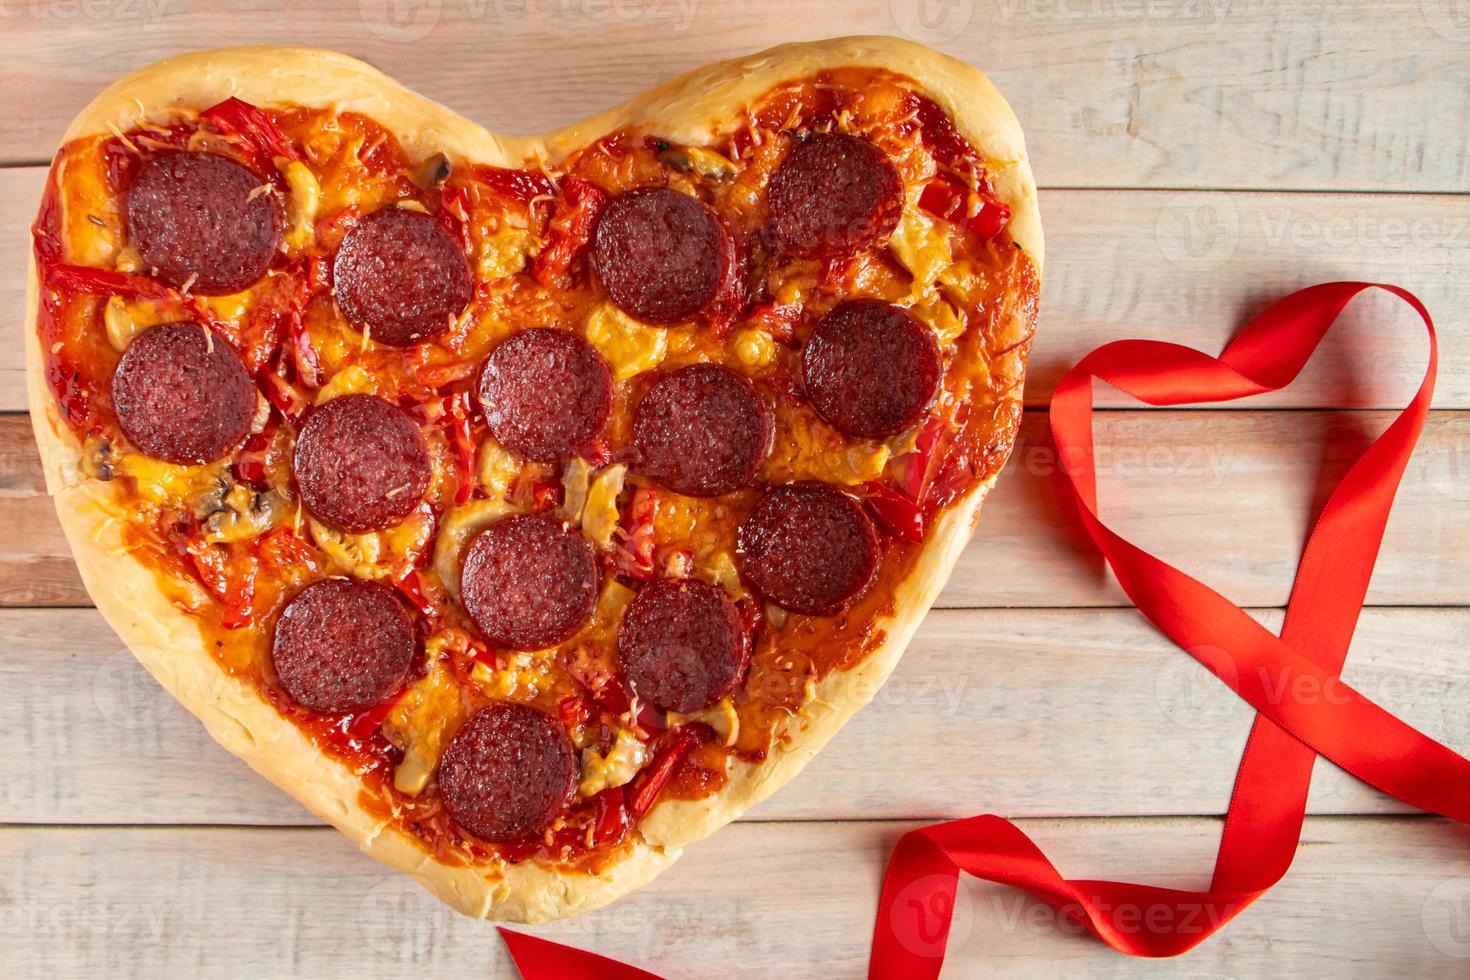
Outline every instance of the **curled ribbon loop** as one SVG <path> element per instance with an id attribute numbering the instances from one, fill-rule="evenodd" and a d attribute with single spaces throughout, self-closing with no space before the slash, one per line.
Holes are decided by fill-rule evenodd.
<path id="1" fill-rule="evenodd" d="M 1130 340 L 1108 344 L 1086 356 L 1058 384 L 1049 409 L 1053 435 L 1076 497 L 1081 520 L 1127 594 L 1146 617 L 1258 711 L 1239 769 L 1209 891 L 1189 891 L 1129 883 L 1064 878 L 1018 826 L 990 814 L 926 827 L 905 834 L 896 845 L 884 878 L 870 961 L 870 978 L 937 978 L 945 954 L 960 872 L 1026 890 L 1122 953 L 1153 957 L 1178 955 L 1203 941 L 1280 880 L 1291 864 L 1303 824 L 1312 767 L 1319 754 L 1359 779 L 1421 809 L 1470 824 L 1470 761 L 1404 723 L 1338 678 L 1360 613 L 1395 492 L 1430 409 L 1438 349 L 1430 315 L 1412 294 L 1391 285 L 1345 282 L 1313 286 L 1276 302 L 1239 333 L 1218 358 L 1170 343 Z M 1327 500 L 1303 551 L 1280 636 L 1273 634 L 1225 597 L 1111 532 L 1099 515 L 1092 428 L 1092 380 L 1104 380 L 1151 406 L 1228 401 L 1279 389 L 1294 380 L 1349 300 L 1370 287 L 1383 289 L 1407 302 L 1423 320 L 1429 335 L 1429 360 L 1424 380 L 1412 401 L 1348 469 Z M 571 975 L 652 976 L 595 955 L 503 932 L 525 978 Z M 1283 694 L 1301 689 L 1323 693 L 1309 700 Z"/>

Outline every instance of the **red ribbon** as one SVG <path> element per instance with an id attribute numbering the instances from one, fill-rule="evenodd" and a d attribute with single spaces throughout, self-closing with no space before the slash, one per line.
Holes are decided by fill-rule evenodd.
<path id="1" fill-rule="evenodd" d="M 1369 785 L 1431 813 L 1470 824 L 1470 761 L 1407 725 L 1338 678 L 1363 602 L 1395 492 L 1431 406 L 1438 347 L 1430 315 L 1412 294 L 1393 286 L 1348 282 L 1312 286 L 1275 303 L 1237 335 L 1218 358 L 1170 343 L 1130 340 L 1108 344 L 1085 357 L 1060 381 L 1049 407 L 1053 434 L 1084 525 L 1139 611 L 1258 711 L 1240 766 L 1209 890 L 1196 892 L 1121 882 L 1064 878 L 1018 826 L 991 814 L 925 827 L 902 836 L 894 850 L 884 880 L 872 945 L 871 978 L 938 977 L 948 936 L 959 872 L 1024 889 L 1123 954 L 1154 957 L 1182 954 L 1208 937 L 1280 880 L 1292 862 L 1303 823 L 1312 767 L 1319 754 Z M 1356 460 L 1330 494 L 1304 549 L 1280 636 L 1271 633 L 1225 597 L 1111 532 L 1098 513 L 1092 422 L 1092 379 L 1101 379 L 1152 406 L 1227 401 L 1280 389 L 1295 379 L 1347 302 L 1368 288 L 1381 288 L 1406 301 L 1425 322 L 1431 351 L 1424 381 L 1406 409 Z M 573 965 L 600 975 L 638 980 L 650 974 L 567 947 L 523 937 L 502 931 L 526 980 L 565 975 Z"/>

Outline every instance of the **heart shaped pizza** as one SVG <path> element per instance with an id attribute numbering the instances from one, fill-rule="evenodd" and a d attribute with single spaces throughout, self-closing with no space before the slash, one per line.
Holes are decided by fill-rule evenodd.
<path id="1" fill-rule="evenodd" d="M 546 138 L 500 138 L 336 52 L 250 47 L 176 57 L 119 80 L 79 116 L 56 156 L 34 228 L 28 363 L 32 419 L 62 524 L 95 604 L 145 667 L 227 748 L 379 858 L 469 915 L 534 922 L 594 908 L 646 882 L 681 853 L 789 780 L 882 683 L 943 584 L 1014 441 L 1037 306 L 1043 244 L 1033 182 L 1016 117 L 979 71 L 919 46 L 881 37 L 792 45 L 700 70 Z"/>

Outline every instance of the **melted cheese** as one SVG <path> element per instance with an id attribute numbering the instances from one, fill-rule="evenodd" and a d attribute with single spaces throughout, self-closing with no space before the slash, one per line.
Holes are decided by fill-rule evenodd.
<path id="1" fill-rule="evenodd" d="M 432 666 L 428 673 L 411 685 L 383 722 L 384 732 L 405 754 L 394 772 L 394 787 L 409 796 L 419 796 L 439 762 L 446 743 L 445 732 L 458 728 L 458 723 L 464 712 L 457 684 L 440 657 L 445 643 L 441 633 L 425 640 L 425 657 Z"/>
<path id="2" fill-rule="evenodd" d="M 427 508 L 421 506 L 398 525 L 382 531 L 354 534 L 338 531 L 312 518 L 307 518 L 312 538 L 339 571 L 361 578 L 385 578 L 402 571 L 403 567 L 426 548 L 434 530 L 434 520 Z"/>
<path id="3" fill-rule="evenodd" d="M 174 319 L 164 312 L 156 301 L 128 299 L 115 295 L 109 297 L 103 309 L 103 322 L 109 342 L 114 349 L 120 352 L 124 351 L 132 339 L 149 327 L 168 322 Z"/>
<path id="4" fill-rule="evenodd" d="M 931 292 L 941 273 L 953 263 L 953 256 L 947 239 L 934 223 L 916 209 L 911 207 L 906 209 L 889 242 L 890 249 L 899 262 L 913 276 L 912 295 L 916 300 Z"/>
<path id="5" fill-rule="evenodd" d="M 628 316 L 610 303 L 604 302 L 589 316 L 586 327 L 587 338 L 612 365 L 615 379 L 621 382 L 657 367 L 662 362 L 668 351 L 668 334 L 664 328 L 646 325 Z"/>
<path id="6" fill-rule="evenodd" d="M 553 658 L 525 652 L 502 655 L 502 666 L 498 669 L 493 669 L 483 662 L 477 662 L 471 673 L 472 679 L 479 683 L 489 697 L 499 700 L 531 700 L 550 687 L 554 679 L 551 675 Z"/>
<path id="7" fill-rule="evenodd" d="M 149 502 L 160 505 L 192 500 L 217 489 L 227 470 L 228 461 L 221 461 L 201 466 L 171 464 L 134 453 L 122 453 L 118 458 L 117 471 L 136 480 L 137 492 Z"/>
<path id="8" fill-rule="evenodd" d="M 739 738 L 739 717 L 731 698 L 727 697 L 709 707 L 690 714 L 669 712 L 667 716 L 668 724 L 672 727 L 694 722 L 698 722 L 708 725 L 722 739 L 724 746 L 733 746 Z"/>
<path id="9" fill-rule="evenodd" d="M 732 340 L 732 347 L 739 361 L 746 367 L 753 370 L 765 367 L 776 358 L 776 343 L 769 333 L 758 328 L 745 328 L 736 333 Z"/>
<path id="10" fill-rule="evenodd" d="M 476 263 L 480 280 L 487 282 L 508 277 L 523 271 L 526 267 L 534 238 L 528 230 L 508 227 L 504 227 L 484 234 L 479 243 Z"/>
<path id="11" fill-rule="evenodd" d="M 514 510 L 500 499 L 476 499 L 447 511 L 442 518 L 434 549 L 433 567 L 441 582 L 456 598 L 459 592 L 459 580 L 462 552 L 472 536 Z"/>
<path id="12" fill-rule="evenodd" d="M 613 744 L 604 756 L 589 747 L 582 752 L 582 775 L 578 790 L 582 797 L 591 797 L 605 789 L 624 785 L 631 781 L 647 762 L 649 757 L 647 745 L 624 727 L 620 726 Z"/>
<path id="13" fill-rule="evenodd" d="M 615 464 L 600 471 L 590 484 L 583 511 L 582 522 L 584 533 L 596 545 L 603 548 L 611 547 L 613 534 L 619 522 L 618 498 L 622 490 L 627 472 L 626 464 Z"/>
<path id="14" fill-rule="evenodd" d="M 361 394 L 378 395 L 380 388 L 379 380 L 370 372 L 359 365 L 349 365 L 333 375 L 319 391 L 315 400 L 318 405 L 337 397 L 349 394 Z"/>
<path id="15" fill-rule="evenodd" d="M 289 191 L 288 206 L 289 225 L 284 237 L 284 241 L 287 251 L 292 254 L 302 253 L 315 243 L 315 223 L 322 197 L 322 188 L 312 171 L 301 161 L 288 161 L 284 168 L 284 174 Z"/>

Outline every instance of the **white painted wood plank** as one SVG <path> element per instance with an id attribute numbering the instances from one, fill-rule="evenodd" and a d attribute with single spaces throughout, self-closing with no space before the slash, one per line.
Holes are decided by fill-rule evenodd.
<path id="1" fill-rule="evenodd" d="M 1314 500 L 1342 473 L 1353 447 L 1388 424 L 1389 413 L 1121 411 L 1097 415 L 1101 495 L 1106 516 L 1117 530 L 1245 605 L 1281 605 L 1287 597 Z M 964 552 L 938 604 L 944 607 L 1039 607 L 1116 606 L 1128 604 L 1079 527 L 1068 491 L 1060 479 L 1044 413 L 1030 412 L 1024 422 L 1016 450 L 985 507 L 975 539 Z M 1462 605 L 1470 598 L 1470 527 L 1463 504 L 1470 499 L 1470 412 L 1434 412 L 1403 481 L 1369 595 L 1369 603 L 1388 605 Z M 43 487 L 25 416 L 0 416 L 0 534 L 8 545 L 0 557 L 0 605 L 89 605 Z M 1339 446 L 1324 456 L 1320 447 L 1329 435 Z"/>
<path id="2" fill-rule="evenodd" d="M 1449 191 L 1462 188 L 1470 171 L 1470 94 L 1461 83 L 1467 23 L 1452 4 L 1423 0 L 1352 4 L 1327 16 L 1310 0 L 1264 3 L 1189 2 L 1077 3 L 1064 0 L 965 0 L 941 5 L 919 0 L 807 0 L 797 16 L 779 0 L 410 0 L 299 0 L 231 5 L 161 0 L 97 0 L 59 3 L 6 2 L 0 48 L 10 109 L 0 121 L 0 160 L 38 161 L 48 157 L 67 122 L 100 88 L 127 71 L 181 50 L 240 43 L 307 43 L 346 50 L 491 127 L 528 133 L 573 121 L 710 60 L 747 53 L 781 42 L 850 33 L 906 33 L 973 62 L 989 72 L 1023 119 L 1042 181 L 1053 186 L 1221 187 Z"/>
<path id="3" fill-rule="evenodd" d="M 798 779 L 752 813 L 752 819 L 786 820 L 934 818 L 994 812 L 1017 817 L 1223 814 L 1253 712 L 1131 611 L 992 610 L 932 612 L 892 679 Z M 0 784 L 0 821 L 32 824 L 155 823 L 294 825 L 316 823 L 305 811 L 211 742 L 200 725 L 145 674 L 93 611 L 0 611 L 0 633 L 9 639 L 8 655 L 0 664 L 0 741 L 11 747 L 7 776 Z M 1470 610 L 1367 610 L 1344 676 L 1370 696 L 1446 743 L 1470 751 L 1470 679 L 1460 639 L 1470 631 Z M 1317 768 L 1309 810 L 1318 814 L 1403 812 L 1408 809 L 1323 763 Z M 1257 615 L 1276 629 L 1281 614 L 1267 610 Z"/>
<path id="4" fill-rule="evenodd" d="M 0 855 L 5 867 L 6 942 L 0 945 L 0 967 L 8 976 L 115 977 L 403 976 L 409 974 L 513 978 L 508 956 L 492 926 L 447 912 L 406 878 L 393 876 L 324 829 L 0 829 Z M 1442 822 L 1405 818 L 1310 819 L 1295 867 L 1284 883 L 1183 960 L 1145 961 L 1125 958 L 1062 927 L 1052 912 L 1009 890 L 967 878 L 959 896 L 946 977 L 999 977 L 1448 976 L 1461 969 L 1470 950 L 1463 898 L 1470 890 L 1470 833 Z M 889 848 L 908 824 L 740 824 L 695 847 L 650 886 L 597 913 L 528 931 L 638 963 L 667 976 L 859 976 L 865 966 L 881 873 Z M 1135 876 L 1160 884 L 1197 888 L 1207 876 L 1219 828 L 1214 820 L 1162 819 L 1135 821 L 1028 821 L 1024 825 L 1064 872 L 1078 877 Z"/>
<path id="5" fill-rule="evenodd" d="M 1444 339 L 1435 405 L 1444 408 L 1470 408 L 1470 345 L 1455 341 L 1466 326 L 1461 312 L 1470 307 L 1470 196 L 1438 196 L 1055 191 L 1042 195 L 1049 250 L 1037 343 L 1028 372 L 1027 403 L 1044 407 L 1059 376 L 1089 350 L 1107 341 L 1131 337 L 1162 339 L 1217 353 L 1236 330 L 1271 301 L 1312 283 L 1344 279 L 1397 283 L 1415 291 L 1439 320 Z M 1301 378 L 1284 392 L 1243 403 L 1252 407 L 1398 407 L 1411 397 L 1422 376 L 1428 349 L 1418 320 L 1398 299 L 1371 293 L 1356 300 Z M 0 410 L 23 409 L 23 275 L 29 254 L 29 229 L 45 178 L 42 168 L 0 169 L 0 267 L 17 271 L 0 283 Z M 1100 405 L 1136 406 L 1128 397 L 1109 390 L 1099 392 Z"/>

